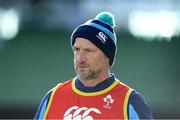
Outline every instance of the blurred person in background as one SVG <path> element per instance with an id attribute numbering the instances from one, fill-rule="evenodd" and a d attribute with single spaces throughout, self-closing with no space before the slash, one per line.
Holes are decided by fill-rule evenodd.
<path id="1" fill-rule="evenodd" d="M 71 43 L 74 55 L 74 67 L 77 74 L 75 78 L 69 80 L 64 83 L 60 83 L 46 94 L 39 107 L 34 118 L 35 119 L 53 119 L 76 120 L 82 120 L 105 119 L 153 119 L 152 113 L 149 107 L 140 94 L 131 88 L 120 81 L 115 77 L 115 74 L 110 72 L 110 67 L 113 65 L 117 47 L 116 40 L 116 34 L 114 30 L 115 24 L 114 16 L 108 12 L 100 12 L 94 19 L 90 20 L 83 24 L 77 27 L 72 34 L 71 39 Z"/>

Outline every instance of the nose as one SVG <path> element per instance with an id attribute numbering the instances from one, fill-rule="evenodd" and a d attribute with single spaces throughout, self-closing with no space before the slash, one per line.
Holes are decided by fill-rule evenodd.
<path id="1" fill-rule="evenodd" d="M 77 54 L 76 56 L 76 60 L 78 63 L 82 63 L 86 61 L 86 56 L 85 51 L 84 53 L 81 49 Z"/>

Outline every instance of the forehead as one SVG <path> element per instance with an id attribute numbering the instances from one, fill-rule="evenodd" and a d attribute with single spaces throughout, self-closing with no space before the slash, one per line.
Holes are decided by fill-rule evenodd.
<path id="1" fill-rule="evenodd" d="M 77 37 L 74 44 L 74 47 L 89 48 L 93 48 L 100 49 L 96 46 L 90 41 L 88 39 Z"/>

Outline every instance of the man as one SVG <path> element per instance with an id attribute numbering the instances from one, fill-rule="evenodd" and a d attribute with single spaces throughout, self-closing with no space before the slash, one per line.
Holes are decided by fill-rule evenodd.
<path id="1" fill-rule="evenodd" d="M 72 34 L 71 39 L 71 44 L 73 49 L 74 55 L 74 66 L 77 76 L 74 78 L 64 83 L 58 84 L 54 89 L 50 90 L 44 98 L 36 114 L 35 119 L 53 119 L 76 120 L 82 120 L 105 119 L 153 119 L 152 114 L 148 106 L 140 95 L 134 90 L 121 82 L 117 79 L 113 73 L 110 73 L 110 68 L 113 64 L 116 51 L 116 35 L 114 31 L 115 22 L 114 17 L 111 13 L 107 12 L 103 12 L 98 14 L 96 18 L 85 23 L 77 27 Z"/>

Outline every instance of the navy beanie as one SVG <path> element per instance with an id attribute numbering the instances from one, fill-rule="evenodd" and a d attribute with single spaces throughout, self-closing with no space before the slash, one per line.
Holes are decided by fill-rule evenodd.
<path id="1" fill-rule="evenodd" d="M 73 32 L 71 36 L 71 45 L 73 46 L 77 37 L 81 37 L 87 39 L 97 46 L 109 59 L 109 62 L 110 66 L 113 64 L 115 56 L 116 50 L 116 35 L 114 31 L 115 21 L 114 22 L 114 17 L 111 13 L 107 12 L 102 12 L 98 14 L 93 20 L 89 20 L 85 23 L 77 27 Z"/>

